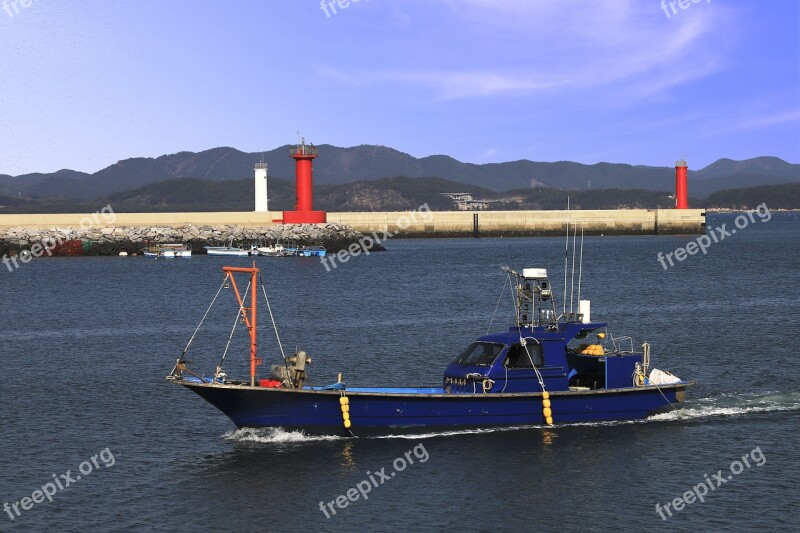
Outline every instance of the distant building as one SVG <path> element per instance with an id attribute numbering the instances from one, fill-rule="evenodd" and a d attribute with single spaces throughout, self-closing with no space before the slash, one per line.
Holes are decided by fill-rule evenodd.
<path id="1" fill-rule="evenodd" d="M 464 201 L 472 201 L 472 193 L 439 193 L 450 198 L 455 202 Z"/>
<path id="2" fill-rule="evenodd" d="M 496 200 L 474 200 L 471 193 L 439 193 L 452 199 L 455 205 L 457 210 L 470 211 L 489 209 L 490 205 L 496 202 Z"/>

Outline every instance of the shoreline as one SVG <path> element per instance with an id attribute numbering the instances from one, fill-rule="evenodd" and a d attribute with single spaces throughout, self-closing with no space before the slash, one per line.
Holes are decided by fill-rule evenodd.
<path id="1" fill-rule="evenodd" d="M 322 246 L 334 254 L 355 244 L 368 239 L 376 252 L 382 250 L 380 243 L 390 238 L 533 237 L 563 236 L 567 227 L 572 231 L 579 228 L 584 235 L 704 235 L 706 211 L 699 209 L 562 210 L 558 211 L 429 211 L 426 204 L 417 210 L 401 212 L 369 212 L 329 213 L 325 224 L 283 224 L 283 212 L 137 213 L 115 213 L 109 205 L 92 214 L 62 214 L 0 215 L 0 257 L 28 250 L 35 254 L 42 250 L 51 255 L 111 255 L 140 253 L 143 248 L 156 244 L 177 243 L 189 245 L 194 253 L 205 253 L 204 247 L 230 242 L 241 243 L 292 241 L 305 245 Z M 73 243 L 67 251 L 62 245 L 66 242 Z"/>

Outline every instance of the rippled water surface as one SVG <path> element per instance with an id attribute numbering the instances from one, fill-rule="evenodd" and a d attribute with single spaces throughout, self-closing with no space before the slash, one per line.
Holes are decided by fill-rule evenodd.
<path id="1" fill-rule="evenodd" d="M 13 272 L 1 271 L 2 421 L 0 428 L 0 503 L 15 504 L 63 474 L 82 477 L 27 510 L 0 512 L 0 531 L 180 531 L 225 530 L 262 531 L 533 530 L 795 530 L 800 520 L 800 387 L 795 373 L 800 317 L 800 224 L 795 213 L 775 214 L 769 222 L 758 221 L 665 271 L 655 258 L 693 240 L 686 236 L 592 237 L 585 240 L 581 298 L 592 299 L 592 318 L 609 322 L 614 333 L 652 343 L 653 365 L 697 381 L 682 410 L 634 423 L 584 424 L 366 439 L 310 437 L 277 429 L 240 430 L 194 394 L 164 381 L 222 281 L 221 264 L 247 264 L 245 259 L 201 257 L 169 261 L 138 257 L 38 259 Z M 317 259 L 263 258 L 259 259 L 285 349 L 305 348 L 312 356 L 311 377 L 315 383 L 333 382 L 340 371 L 350 385 L 438 384 L 443 368 L 472 338 L 486 331 L 506 279 L 498 267 L 547 267 L 559 293 L 563 285 L 564 241 L 557 238 L 398 240 L 387 242 L 388 252 L 357 257 L 328 273 Z M 236 315 L 225 290 L 192 347 L 193 365 L 211 372 L 223 351 Z M 721 471 L 725 481 L 700 501 L 695 499 L 663 520 L 657 510 Z M 246 374 L 245 340 L 237 334 L 225 362 L 229 374 Z M 358 487 L 371 490 L 334 514 L 319 507 Z M 278 347 L 265 333 L 260 346 L 267 364 L 277 361 Z M 494 326 L 504 328 L 512 311 L 506 290 Z M 708 226 L 733 225 L 734 215 L 709 215 Z M 263 307 L 260 322 L 269 326 Z"/>

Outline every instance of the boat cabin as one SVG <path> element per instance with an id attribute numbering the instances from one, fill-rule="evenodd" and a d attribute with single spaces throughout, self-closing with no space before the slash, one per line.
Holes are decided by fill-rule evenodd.
<path id="1" fill-rule="evenodd" d="M 643 363 L 644 353 L 635 351 L 630 337 L 615 338 L 607 333 L 607 323 L 590 322 L 589 301 L 580 301 L 579 313 L 566 312 L 557 314 L 551 288 L 544 269 L 525 269 L 522 274 L 506 269 L 517 281 L 514 285 L 516 314 L 515 323 L 508 331 L 481 336 L 469 345 L 445 370 L 443 378 L 444 392 L 448 394 L 465 393 L 523 393 L 553 391 L 613 389 L 633 387 L 635 378 Z"/>
<path id="2" fill-rule="evenodd" d="M 542 392 L 540 377 L 547 391 L 611 389 L 632 387 L 637 363 L 642 364 L 643 354 L 625 346 L 624 340 L 614 339 L 607 343 L 601 343 L 607 336 L 604 323 L 558 323 L 558 329 L 547 331 L 537 328 L 511 328 L 506 332 L 478 337 L 444 371 L 443 386 L 445 393 L 467 393 L 500 392 L 509 393 Z"/>

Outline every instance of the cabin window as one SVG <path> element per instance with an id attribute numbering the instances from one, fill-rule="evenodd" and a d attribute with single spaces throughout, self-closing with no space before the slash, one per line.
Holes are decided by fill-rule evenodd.
<path id="1" fill-rule="evenodd" d="M 506 367 L 510 369 L 521 368 L 532 368 L 534 363 L 537 367 L 543 365 L 544 361 L 542 349 L 541 345 L 533 343 L 529 343 L 524 347 L 519 344 L 513 344 L 509 349 L 508 354 L 504 362 Z"/>
<path id="2" fill-rule="evenodd" d="M 472 342 L 453 362 L 465 365 L 477 365 L 486 366 L 490 365 L 504 348 L 503 344 L 484 342 Z"/>

